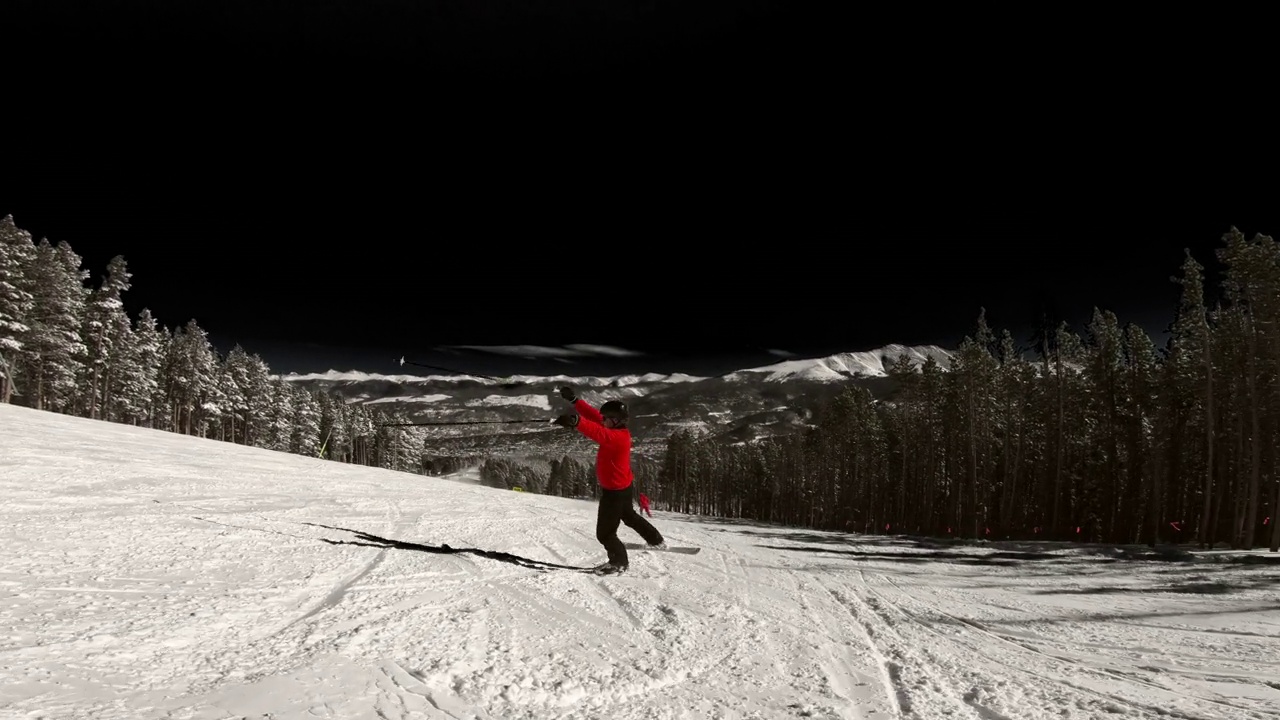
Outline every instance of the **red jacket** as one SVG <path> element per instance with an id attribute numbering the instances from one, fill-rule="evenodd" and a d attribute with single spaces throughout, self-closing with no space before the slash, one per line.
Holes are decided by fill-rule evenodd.
<path id="1" fill-rule="evenodd" d="M 596 463 L 596 473 L 600 486 L 607 490 L 620 490 L 630 487 L 633 481 L 633 475 L 630 462 L 630 455 L 632 440 L 629 430 L 625 428 L 610 429 L 602 426 L 603 418 L 600 412 L 579 398 L 574 405 L 580 416 L 576 429 L 582 434 L 599 445 Z"/>

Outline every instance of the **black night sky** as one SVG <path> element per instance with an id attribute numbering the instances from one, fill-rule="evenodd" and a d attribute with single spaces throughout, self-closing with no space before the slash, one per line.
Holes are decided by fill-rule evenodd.
<path id="1" fill-rule="evenodd" d="M 1248 98 L 1248 74 L 1186 74 L 1191 60 L 1171 60 L 1136 83 L 1133 39 L 1098 32 L 1084 63 L 1066 40 L 996 32 L 959 38 L 943 28 L 912 30 L 779 2 L 398 2 L 220 3 L 175 10 L 161 3 L 18 3 L 5 66 L 22 69 L 6 87 L 9 120 L 0 208 L 37 239 L 70 243 L 97 279 L 112 255 L 124 255 L 135 278 L 125 300 L 131 314 L 146 306 L 170 328 L 194 318 L 224 351 L 237 341 L 282 372 L 336 369 L 395 372 L 401 354 L 475 372 L 719 372 L 800 355 L 870 349 L 891 343 L 956 345 L 985 306 L 990 324 L 1025 339 L 1043 314 L 1083 327 L 1095 305 L 1146 327 L 1160 345 L 1179 293 L 1172 281 L 1188 247 L 1216 281 L 1213 251 L 1232 225 L 1249 235 L 1279 233 L 1273 152 L 1260 126 L 1222 108 L 1220 95 Z M 621 360 L 574 353 L 548 362 L 471 349 L 477 346 L 607 346 L 638 354 Z"/>

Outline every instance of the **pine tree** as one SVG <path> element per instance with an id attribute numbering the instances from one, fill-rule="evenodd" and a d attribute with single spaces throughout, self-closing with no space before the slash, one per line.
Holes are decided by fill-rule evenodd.
<path id="1" fill-rule="evenodd" d="M 245 370 L 245 383 L 244 390 L 246 406 L 243 430 L 246 443 L 259 447 L 268 447 L 269 427 L 274 416 L 276 399 L 274 393 L 270 369 L 260 356 L 253 354 L 248 357 Z"/>
<path id="2" fill-rule="evenodd" d="M 27 379 L 29 402 L 32 407 L 70 413 L 75 411 L 78 391 L 76 380 L 82 366 L 85 350 L 81 334 L 87 290 L 84 284 L 90 274 L 82 268 L 82 260 L 64 241 L 55 248 L 45 239 L 36 247 L 35 258 L 29 276 L 33 280 L 32 291 L 33 303 L 22 362 L 23 376 Z"/>
<path id="3" fill-rule="evenodd" d="M 1021 356 L 1009 331 L 1005 330 L 1001 336 L 996 384 L 999 406 L 998 426 L 1002 444 L 1000 454 L 1002 471 L 1000 485 L 999 525 L 1007 531 L 1024 528 L 1026 517 L 1025 510 L 1019 504 L 1023 490 L 1020 480 L 1024 461 L 1033 435 L 1029 412 L 1034 402 L 1032 395 L 1035 384 L 1036 368 Z"/>
<path id="4" fill-rule="evenodd" d="M 1123 409 L 1129 404 L 1124 379 L 1123 340 L 1118 319 L 1113 313 L 1095 308 L 1088 330 L 1089 341 L 1086 351 L 1087 411 L 1089 442 L 1098 461 L 1086 469 L 1083 505 L 1089 514 L 1082 520 L 1095 532 L 1101 531 L 1101 540 L 1115 542 L 1123 533 L 1118 525 L 1121 520 L 1119 502 L 1125 481 L 1120 472 L 1122 462 L 1120 441 Z"/>
<path id="5" fill-rule="evenodd" d="M 233 443 L 247 443 L 244 427 L 247 423 L 251 388 L 250 379 L 250 363 L 249 356 L 240 345 L 236 344 L 223 361 L 219 383 L 221 387 L 225 405 L 224 410 L 224 418 L 225 424 L 224 439 Z"/>
<path id="6" fill-rule="evenodd" d="M 1154 423 L 1157 405 L 1158 361 L 1154 345 L 1144 330 L 1134 323 L 1126 327 L 1123 345 L 1126 379 L 1130 402 L 1126 423 L 1126 456 L 1128 460 L 1125 498 L 1127 506 L 1133 509 L 1133 523 L 1138 526 L 1145 520 L 1138 511 L 1140 499 L 1145 491 L 1147 498 L 1147 533 L 1150 545 L 1154 547 L 1157 542 L 1162 518 L 1160 511 L 1162 502 L 1158 474 L 1149 459 L 1155 449 L 1151 442 L 1151 427 Z"/>
<path id="7" fill-rule="evenodd" d="M 351 407 L 347 415 L 348 424 L 347 432 L 351 445 L 351 455 L 350 462 L 363 465 L 368 465 L 372 463 L 372 445 L 375 428 L 367 406 L 360 404 Z"/>
<path id="8" fill-rule="evenodd" d="M 1201 519 L 1198 533 L 1200 547 L 1211 547 L 1214 541 L 1211 515 L 1214 480 L 1214 424 L 1212 349 L 1211 337 L 1203 289 L 1203 268 L 1187 250 L 1182 268 L 1182 277 L 1173 279 L 1183 290 L 1173 330 L 1177 358 L 1175 362 L 1187 371 L 1179 377 L 1189 385 L 1200 387 L 1201 419 L 1203 424 L 1204 452 Z"/>
<path id="9" fill-rule="evenodd" d="M 0 403 L 9 403 L 16 392 L 19 355 L 23 350 L 23 338 L 30 330 L 27 324 L 32 310 L 33 300 L 28 276 L 34 258 L 34 247 L 30 233 L 16 227 L 10 215 L 0 220 Z"/>
<path id="10" fill-rule="evenodd" d="M 110 402 L 111 375 L 119 352 L 117 337 L 128 321 L 123 309 L 122 295 L 130 286 L 131 275 L 122 256 L 114 256 L 109 263 L 103 283 L 91 295 L 85 318 L 84 337 L 88 352 L 85 382 L 83 388 L 85 393 L 84 406 L 89 417 L 98 418 Z"/>
<path id="11" fill-rule="evenodd" d="M 137 338 L 128 315 L 124 312 L 120 312 L 115 317 L 116 327 L 112 330 L 115 340 L 113 368 L 104 380 L 104 401 L 102 418 L 114 422 L 135 422 L 140 410 L 136 402 L 137 398 L 129 393 L 130 386 L 134 378 L 140 374 L 141 370 L 137 365 Z"/>
<path id="12" fill-rule="evenodd" d="M 265 434 L 263 447 L 280 452 L 290 452 L 293 435 L 295 415 L 293 386 L 278 376 L 274 376 L 271 381 L 271 408 Z"/>
<path id="13" fill-rule="evenodd" d="M 1248 439 L 1248 378 L 1251 372 L 1250 332 L 1248 319 L 1243 307 L 1235 302 L 1216 308 L 1210 315 L 1210 323 L 1214 330 L 1214 366 L 1222 379 L 1218 384 L 1215 405 L 1218 410 L 1219 435 L 1214 440 L 1219 445 L 1214 455 L 1219 459 L 1212 525 L 1221 533 L 1226 525 L 1226 538 L 1234 549 L 1246 544 L 1246 517 L 1250 500 L 1249 486 Z"/>
<path id="14" fill-rule="evenodd" d="M 1247 549 L 1254 545 L 1260 511 L 1264 448 L 1274 447 L 1276 416 L 1268 417 L 1267 408 L 1280 406 L 1280 338 L 1280 260 L 1277 245 L 1270 237 L 1260 235 L 1249 241 L 1234 227 L 1223 237 L 1224 247 L 1217 250 L 1217 256 L 1226 267 L 1225 288 L 1226 300 L 1241 312 L 1245 365 L 1242 369 L 1248 445 L 1248 471 L 1247 504 L 1240 545 Z M 1270 503 L 1273 522 L 1276 518 L 1275 499 Z M 1280 490 L 1280 476 L 1272 478 L 1276 488 Z M 1272 492 L 1273 498 L 1280 498 L 1280 492 Z"/>
<path id="15" fill-rule="evenodd" d="M 1057 329 L 1052 350 L 1053 367 L 1052 373 L 1055 410 L 1054 415 L 1054 473 L 1052 486 L 1051 525 L 1054 535 L 1060 539 L 1071 535 L 1067 515 L 1074 509 L 1078 509 L 1075 482 L 1069 489 L 1065 484 L 1068 468 L 1068 449 L 1077 445 L 1084 446 L 1084 440 L 1079 436 L 1084 423 L 1076 422 L 1077 410 L 1075 399 L 1083 396 L 1081 374 L 1083 359 L 1083 344 L 1078 335 L 1070 331 L 1064 322 Z M 1068 510 L 1064 512 L 1062 504 L 1065 495 L 1068 503 Z"/>
<path id="16" fill-rule="evenodd" d="M 129 338 L 122 364 L 122 372 L 116 375 L 112 396 L 119 402 L 119 419 L 138 425 L 153 427 L 156 414 L 154 401 L 159 389 L 160 370 L 163 357 L 163 334 L 149 310 L 144 308 L 128 334 Z"/>
<path id="17" fill-rule="evenodd" d="M 206 332 L 192 319 L 175 334 L 170 344 L 166 366 L 166 379 L 168 383 L 168 399 L 172 404 L 171 411 L 173 430 L 185 434 L 202 434 L 206 427 L 206 419 L 218 409 L 212 403 L 216 390 L 216 372 L 218 363 Z"/>
<path id="18" fill-rule="evenodd" d="M 176 415 L 177 402 L 175 394 L 179 388 L 175 378 L 176 358 L 173 348 L 176 334 L 167 327 L 157 324 L 156 333 L 158 356 L 158 369 L 155 388 L 150 405 L 150 427 L 154 429 L 177 432 Z"/>
<path id="19" fill-rule="evenodd" d="M 960 516 L 967 514 L 972 522 L 972 537 L 979 538 L 984 536 L 983 528 L 991 521 L 987 499 L 989 491 L 986 475 L 989 468 L 989 457 L 995 400 L 995 386 L 997 363 L 991 352 L 995 337 L 987 324 L 984 309 L 979 314 L 976 332 L 973 337 L 965 337 L 953 362 L 951 376 L 958 392 L 959 414 L 964 428 L 969 511 L 961 511 Z"/>
<path id="20" fill-rule="evenodd" d="M 347 406 L 338 395 L 325 393 L 318 397 L 321 418 L 320 423 L 321 446 L 320 457 L 350 462 L 350 443 L 348 434 Z"/>
<path id="21" fill-rule="evenodd" d="M 314 457 L 318 456 L 320 445 L 320 407 L 311 392 L 297 385 L 288 384 L 292 395 L 293 419 L 289 442 L 289 452 Z"/>

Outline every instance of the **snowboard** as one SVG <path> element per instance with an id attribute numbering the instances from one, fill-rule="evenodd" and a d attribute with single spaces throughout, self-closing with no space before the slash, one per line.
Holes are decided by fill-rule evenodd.
<path id="1" fill-rule="evenodd" d="M 625 547 L 629 550 L 649 551 L 658 552 L 668 552 L 692 555 L 699 553 L 702 548 L 687 546 L 669 546 L 664 550 L 657 549 L 647 544 L 633 543 L 624 543 Z"/>

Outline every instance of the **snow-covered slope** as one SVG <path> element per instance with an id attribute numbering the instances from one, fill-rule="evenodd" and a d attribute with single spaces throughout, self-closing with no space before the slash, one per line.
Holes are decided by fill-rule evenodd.
<path id="1" fill-rule="evenodd" d="M 57 720 L 259 719 L 430 720 L 868 719 L 1041 720 L 1112 718 L 1263 720 L 1280 717 L 1280 570 L 1264 552 L 1147 554 L 1143 549 L 989 544 L 972 546 L 704 520 L 655 508 L 654 522 L 670 543 L 703 547 L 697 556 L 633 552 L 628 574 L 604 579 L 560 567 L 592 565 L 604 557 L 595 539 L 595 503 L 479 487 L 468 477 L 446 480 L 349 465 L 0 404 L 0 717 Z"/>

